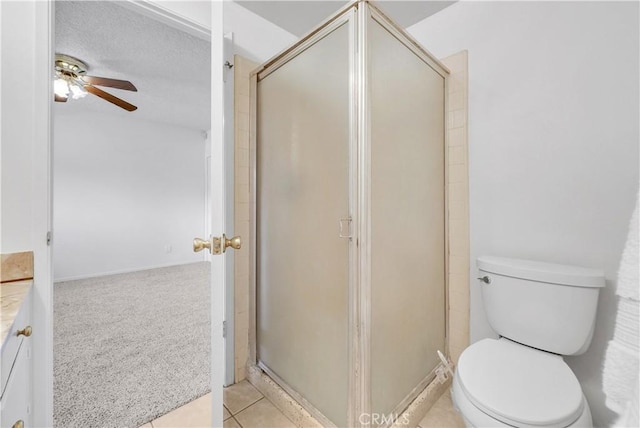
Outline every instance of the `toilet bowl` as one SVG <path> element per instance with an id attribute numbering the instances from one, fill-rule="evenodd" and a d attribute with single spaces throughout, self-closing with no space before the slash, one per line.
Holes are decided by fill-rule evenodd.
<path id="1" fill-rule="evenodd" d="M 593 426 L 589 407 L 575 375 L 560 356 L 521 345 L 504 338 L 496 339 L 484 339 L 469 347 L 460 358 L 454 378 L 452 390 L 452 401 L 463 416 L 467 427 L 524 427 L 528 428 L 551 427 L 580 427 L 589 428 Z"/>
<path id="2" fill-rule="evenodd" d="M 477 262 L 480 273 L 481 289 L 485 311 L 489 322 L 500 338 L 480 340 L 465 349 L 459 358 L 453 381 L 452 401 L 462 415 L 468 427 L 510 427 L 539 428 L 592 427 L 591 413 L 578 380 L 561 355 L 578 355 L 584 353 L 589 346 L 593 334 L 599 289 L 605 285 L 603 271 L 597 270 L 524 260 L 494 257 L 480 257 Z"/>

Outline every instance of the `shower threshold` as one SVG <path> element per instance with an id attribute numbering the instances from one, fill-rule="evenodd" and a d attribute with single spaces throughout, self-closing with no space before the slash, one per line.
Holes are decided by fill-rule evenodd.
<path id="1" fill-rule="evenodd" d="M 306 400 L 293 390 L 267 367 L 259 362 L 255 365 L 248 365 L 247 370 L 247 377 L 250 383 L 268 399 L 290 420 L 298 427 L 311 428 L 332 428 L 336 426 Z M 451 378 L 447 375 L 443 381 L 436 378 L 435 373 L 441 366 L 440 364 L 434 371 L 417 386 L 413 393 L 409 395 L 403 411 L 399 413 L 393 424 L 378 425 L 379 428 L 416 428 L 418 424 L 444 392 L 448 390 L 451 384 Z M 373 427 L 373 424 L 358 424 L 358 427 Z M 339 427 L 343 428 L 357 428 L 355 427 Z"/>

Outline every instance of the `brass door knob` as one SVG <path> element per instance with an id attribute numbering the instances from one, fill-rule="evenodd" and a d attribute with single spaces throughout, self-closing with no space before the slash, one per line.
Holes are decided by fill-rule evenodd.
<path id="1" fill-rule="evenodd" d="M 224 249 L 225 248 L 230 247 L 237 250 L 240 249 L 242 244 L 240 236 L 235 236 L 230 239 L 227 238 L 225 234 L 223 234 L 224 244 Z"/>
<path id="2" fill-rule="evenodd" d="M 22 335 L 26 337 L 27 337 L 31 336 L 32 332 L 32 328 L 31 326 L 27 326 L 27 327 L 17 331 L 16 334 L 18 336 Z"/>
<path id="3" fill-rule="evenodd" d="M 12 427 L 13 428 L 24 428 L 24 422 L 25 421 L 19 420 L 13 424 Z"/>
<path id="4" fill-rule="evenodd" d="M 212 237 L 212 239 L 208 241 L 199 238 L 195 238 L 193 242 L 193 248 L 194 252 L 198 252 L 206 248 L 214 255 L 218 255 L 224 253 L 228 247 L 235 249 L 240 249 L 242 244 L 240 236 L 236 236 L 230 239 L 229 240 L 224 233 L 221 238 L 219 237 Z"/>
<path id="5" fill-rule="evenodd" d="M 209 240 L 206 241 L 200 238 L 194 238 L 193 243 L 193 251 L 196 252 L 202 251 L 205 248 L 209 249 L 210 252 L 211 250 L 211 241 Z"/>

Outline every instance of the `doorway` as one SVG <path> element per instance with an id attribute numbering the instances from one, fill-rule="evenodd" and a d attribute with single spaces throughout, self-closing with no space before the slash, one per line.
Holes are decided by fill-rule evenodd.
<path id="1" fill-rule="evenodd" d="M 53 131 L 53 222 L 55 234 L 53 263 L 54 283 L 54 421 L 57 426 L 127 425 L 137 427 L 208 392 L 210 381 L 209 263 L 202 254 L 193 254 L 190 243 L 194 236 L 205 236 L 206 212 L 206 132 L 210 127 L 211 43 L 110 2 L 57 2 L 55 51 L 80 58 L 92 68 L 86 74 L 132 81 L 139 89 L 135 92 L 106 88 L 109 92 L 139 107 L 131 113 L 92 95 L 55 104 L 52 110 Z"/>

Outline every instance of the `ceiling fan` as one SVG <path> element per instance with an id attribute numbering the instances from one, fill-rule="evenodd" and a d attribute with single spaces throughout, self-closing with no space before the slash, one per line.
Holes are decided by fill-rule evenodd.
<path id="1" fill-rule="evenodd" d="M 132 91 L 137 91 L 137 88 L 129 81 L 107 78 L 90 76 L 85 75 L 89 67 L 79 59 L 66 55 L 56 53 L 55 64 L 56 79 L 54 83 L 55 102 L 67 102 L 70 95 L 73 99 L 83 98 L 88 93 L 95 95 L 128 111 L 135 111 L 137 107 L 115 96 L 96 87 L 96 85 Z"/>

